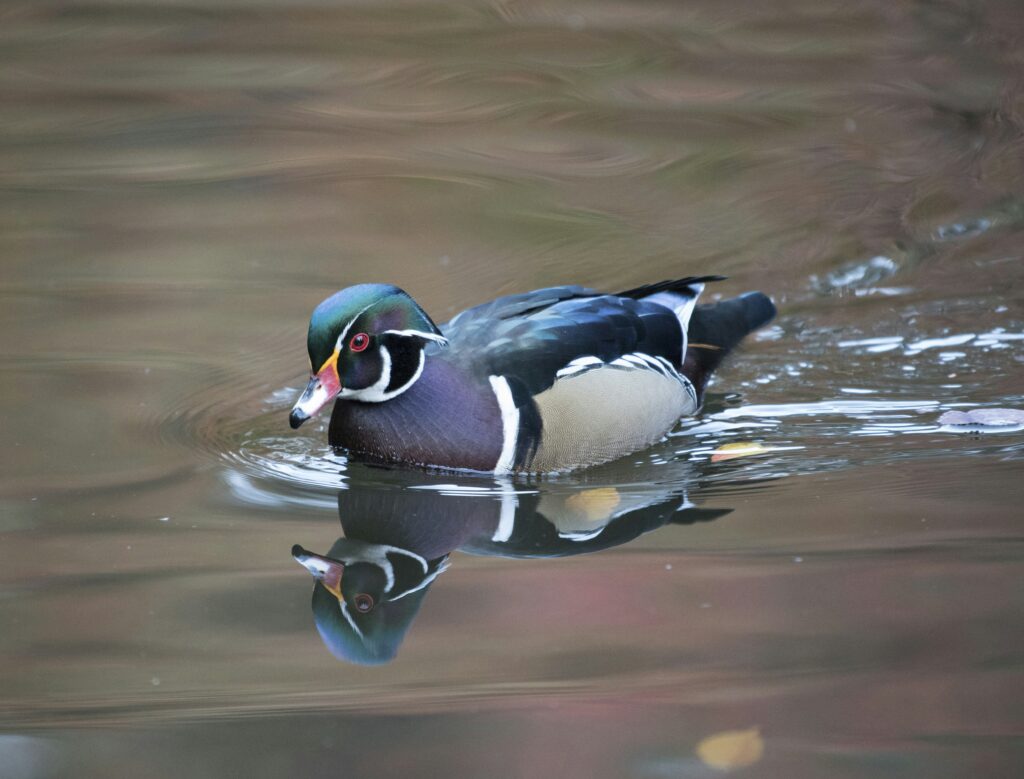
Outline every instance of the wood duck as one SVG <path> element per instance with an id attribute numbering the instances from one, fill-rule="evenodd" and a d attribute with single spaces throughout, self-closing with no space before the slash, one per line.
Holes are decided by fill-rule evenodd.
<path id="1" fill-rule="evenodd" d="M 687 525 L 711 521 L 730 513 L 731 509 L 696 508 L 687 498 L 685 490 L 678 483 L 658 485 L 654 477 L 638 488 L 620 490 L 608 485 L 586 488 L 563 484 L 542 492 L 516 489 L 506 476 L 493 491 L 480 492 L 479 480 L 452 483 L 450 477 L 412 489 L 384 480 L 372 487 L 360 486 L 338 492 L 338 510 L 344 535 L 324 555 L 294 545 L 292 557 L 315 578 L 312 600 L 313 619 L 325 645 L 339 659 L 360 664 L 382 664 L 394 659 L 434 580 L 448 568 L 449 554 L 457 549 L 477 555 L 516 558 L 566 557 L 602 551 L 625 543 L 668 524 Z"/>
<path id="2" fill-rule="evenodd" d="M 718 275 L 659 282 L 611 295 L 576 286 L 553 287 L 505 297 L 466 310 L 441 327 L 402 289 L 384 284 L 362 284 L 339 291 L 316 307 L 310 321 L 307 344 L 312 371 L 309 383 L 291 411 L 290 424 L 295 429 L 335 398 L 328 443 L 370 460 L 497 473 L 567 471 L 611 461 L 651 445 L 667 433 L 681 417 L 698 411 L 709 375 L 739 340 L 774 317 L 775 307 L 765 294 L 753 292 L 711 305 L 695 305 L 705 283 L 723 279 Z"/>

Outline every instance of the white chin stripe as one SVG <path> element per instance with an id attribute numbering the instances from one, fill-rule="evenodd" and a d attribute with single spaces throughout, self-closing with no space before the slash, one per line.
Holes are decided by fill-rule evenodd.
<path id="1" fill-rule="evenodd" d="M 368 402 L 378 402 L 387 399 L 385 390 L 390 382 L 391 368 L 391 357 L 386 347 L 381 346 L 378 350 L 382 361 L 381 375 L 375 383 L 363 389 L 342 389 L 339 397 L 355 399 Z"/>
<path id="2" fill-rule="evenodd" d="M 382 369 L 380 378 L 371 386 L 360 390 L 342 390 L 339 396 L 367 402 L 383 402 L 391 399 L 399 395 L 411 387 L 419 378 L 423 371 L 425 363 L 425 353 L 420 349 L 419 356 L 419 362 L 415 372 L 407 383 L 390 391 L 386 389 L 390 383 L 392 363 L 390 354 L 386 347 L 381 346 L 379 350 L 381 355 Z"/>
<path id="3" fill-rule="evenodd" d="M 502 418 L 503 443 L 500 455 L 494 469 L 495 473 L 509 473 L 513 466 L 519 427 L 519 411 L 515 404 L 507 379 L 501 376 L 491 375 L 489 381 L 496 397 Z"/>

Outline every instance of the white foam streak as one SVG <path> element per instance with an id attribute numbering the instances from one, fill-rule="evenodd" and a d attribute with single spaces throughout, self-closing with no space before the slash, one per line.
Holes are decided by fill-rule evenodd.
<path id="1" fill-rule="evenodd" d="M 908 353 L 914 353 L 929 349 L 940 347 L 961 345 L 969 342 L 975 338 L 975 334 L 971 333 L 969 334 L 962 334 L 939 338 L 925 339 L 907 345 Z"/>
<path id="2" fill-rule="evenodd" d="M 714 415 L 714 419 L 731 419 L 739 417 L 772 418 L 795 416 L 815 416 L 834 415 L 851 416 L 900 411 L 916 411 L 920 412 L 933 411 L 940 405 L 938 401 L 932 400 L 909 401 L 861 400 L 828 400 L 808 403 L 755 405 L 731 408 Z"/>

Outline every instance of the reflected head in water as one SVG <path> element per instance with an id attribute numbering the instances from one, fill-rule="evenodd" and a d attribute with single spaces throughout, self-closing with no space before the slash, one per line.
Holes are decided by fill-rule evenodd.
<path id="1" fill-rule="evenodd" d="M 313 553 L 296 544 L 292 556 L 316 578 L 312 604 L 315 623 L 326 646 L 340 659 L 360 664 L 381 664 L 394 658 L 435 579 L 448 567 L 449 554 L 456 550 L 478 555 L 518 558 L 563 557 L 595 552 L 617 546 L 668 524 L 689 524 L 714 520 L 732 510 L 694 508 L 679 487 L 644 485 L 630 489 L 605 486 L 582 488 L 576 485 L 546 485 L 543 492 L 507 482 L 485 489 L 479 480 L 463 479 L 456 484 L 450 476 L 411 488 L 394 485 L 354 486 L 339 493 L 338 506 L 344 536 L 336 540 L 327 555 Z"/>
<path id="2" fill-rule="evenodd" d="M 337 540 L 326 556 L 312 553 L 295 544 L 292 549 L 292 556 L 317 579 L 314 589 L 312 607 L 316 625 L 326 645 L 338 658 L 361 664 L 380 664 L 393 659 L 430 583 L 446 566 L 446 558 L 428 561 L 411 551 L 383 544 L 374 544 L 342 537 Z"/>

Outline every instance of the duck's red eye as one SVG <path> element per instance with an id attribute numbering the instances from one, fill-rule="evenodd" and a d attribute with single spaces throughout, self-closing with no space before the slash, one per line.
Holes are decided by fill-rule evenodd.
<path id="1" fill-rule="evenodd" d="M 358 333 L 351 338 L 349 345 L 351 351 L 356 352 L 360 352 L 366 349 L 369 344 L 369 336 L 365 333 Z"/>
<path id="2" fill-rule="evenodd" d="M 361 593 L 355 596 L 353 600 L 356 609 L 361 613 L 367 613 L 374 607 L 374 599 L 369 594 Z"/>

